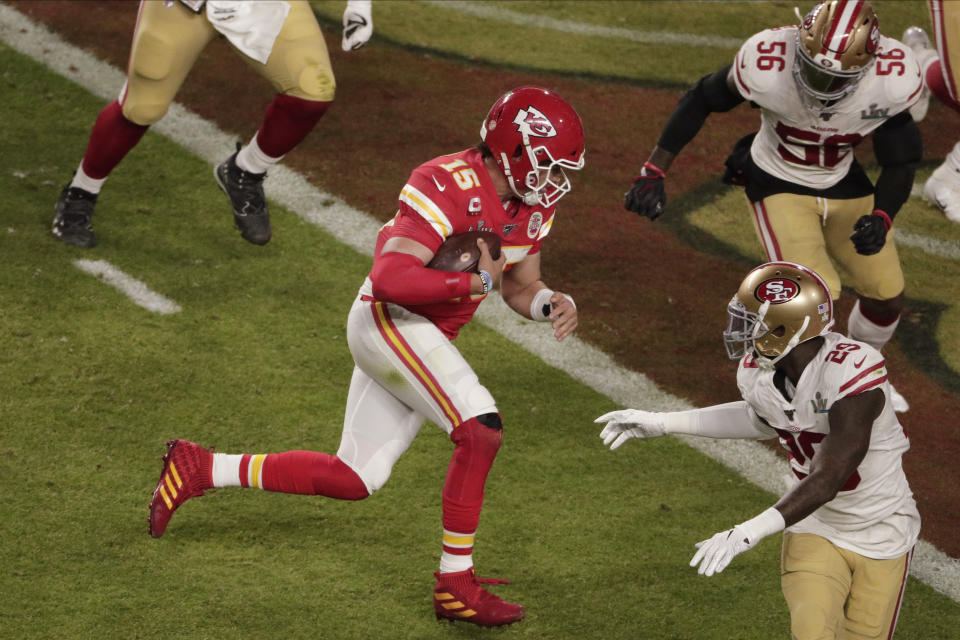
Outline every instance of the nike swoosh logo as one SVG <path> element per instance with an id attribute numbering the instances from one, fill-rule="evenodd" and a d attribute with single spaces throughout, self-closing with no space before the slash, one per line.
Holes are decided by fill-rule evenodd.
<path id="1" fill-rule="evenodd" d="M 859 369 L 864 362 L 867 356 L 865 355 L 859 362 L 855 362 L 854 365 L 854 367 Z"/>
<path id="2" fill-rule="evenodd" d="M 434 175 L 432 178 L 438 190 L 438 191 L 442 192 L 445 190 L 446 186 L 444 185 L 442 186 Z"/>
<path id="3" fill-rule="evenodd" d="M 352 36 L 355 31 L 367 25 L 367 22 L 365 18 L 361 16 L 350 16 L 347 21 L 345 33 L 346 37 Z"/>

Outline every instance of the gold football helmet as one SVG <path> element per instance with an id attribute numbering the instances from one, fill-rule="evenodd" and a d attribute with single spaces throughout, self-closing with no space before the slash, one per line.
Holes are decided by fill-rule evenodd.
<path id="1" fill-rule="evenodd" d="M 728 305 L 728 326 L 723 335 L 728 354 L 731 359 L 739 359 L 751 353 L 763 364 L 773 365 L 798 344 L 828 332 L 834 326 L 833 303 L 828 286 L 817 273 L 799 264 L 788 262 L 772 262 L 755 267 L 743 280 L 737 292 Z"/>
<path id="2" fill-rule="evenodd" d="M 833 101 L 841 99 L 853 91 L 864 72 L 874 60 L 878 49 L 880 33 L 877 15 L 869 2 L 862 0 L 827 0 L 819 3 L 804 17 L 798 29 L 796 52 L 794 59 L 793 72 L 795 80 L 806 94 L 822 101 Z"/>

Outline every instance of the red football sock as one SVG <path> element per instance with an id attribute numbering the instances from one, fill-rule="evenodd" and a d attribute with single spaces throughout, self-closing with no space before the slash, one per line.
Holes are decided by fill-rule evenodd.
<path id="1" fill-rule="evenodd" d="M 92 130 L 82 163 L 83 172 L 92 179 L 105 179 L 115 167 L 140 140 L 149 127 L 145 125 L 138 125 L 125 118 L 122 113 L 122 108 L 118 101 L 114 101 L 101 111 Z"/>
<path id="2" fill-rule="evenodd" d="M 925 76 L 925 80 L 928 87 L 935 96 L 943 103 L 957 111 L 960 112 L 960 102 L 951 95 L 943 76 L 941 66 L 941 61 L 938 59 L 928 66 Z"/>
<path id="3" fill-rule="evenodd" d="M 450 438 L 456 445 L 448 470 L 442 494 L 443 515 L 442 520 L 445 532 L 455 532 L 467 535 L 455 536 L 444 534 L 444 554 L 459 555 L 468 555 L 472 554 L 473 534 L 477 528 L 483 501 L 485 481 L 502 441 L 502 429 L 487 427 L 474 417 L 453 429 Z"/>
<path id="4" fill-rule="evenodd" d="M 305 138 L 330 106 L 331 102 L 310 101 L 285 94 L 278 94 L 268 107 L 262 124 L 257 135 L 257 143 L 262 151 L 270 157 L 277 158 L 284 156 Z"/>
<path id="5" fill-rule="evenodd" d="M 321 495 L 337 499 L 356 500 L 366 498 L 369 494 L 361 478 L 348 466 L 336 456 L 318 452 L 296 450 L 282 453 L 262 455 L 244 455 L 240 464 L 240 477 L 242 486 L 258 486 L 265 490 L 277 492 L 311 495 Z"/>

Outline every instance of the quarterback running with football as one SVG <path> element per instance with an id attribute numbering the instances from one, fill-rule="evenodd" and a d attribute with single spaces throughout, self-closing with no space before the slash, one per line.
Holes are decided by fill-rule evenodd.
<path id="1" fill-rule="evenodd" d="M 731 358 L 740 360 L 736 379 L 743 400 L 689 411 L 658 413 L 631 409 L 614 411 L 596 419 L 605 425 L 600 435 L 613 450 L 630 438 L 647 438 L 676 433 L 716 438 L 765 439 L 777 437 L 788 452 L 795 483 L 776 504 L 750 519 L 696 544 L 697 550 L 690 563 L 702 575 L 711 576 L 724 570 L 735 556 L 754 547 L 762 538 L 783 531 L 781 558 L 781 585 L 791 616 L 791 633 L 794 640 L 861 640 L 893 637 L 913 550 L 919 534 L 920 517 L 901 462 L 910 444 L 894 412 L 884 357 L 870 345 L 831 331 L 834 323 L 832 298 L 828 286 L 814 271 L 792 262 L 771 262 L 755 268 L 745 278 L 728 306 L 729 322 L 723 337 Z"/>
<path id="2" fill-rule="evenodd" d="M 235 225 L 245 240 L 261 246 L 271 239 L 270 217 L 262 186 L 266 173 L 313 130 L 334 99 L 335 82 L 325 42 L 309 3 L 304 0 L 264 1 L 214 0 L 141 0 L 132 42 L 126 80 L 118 98 L 102 110 L 95 121 L 84 156 L 71 181 L 64 187 L 55 208 L 52 234 L 67 244 L 87 248 L 98 244 L 91 220 L 99 193 L 108 176 L 140 140 L 150 126 L 162 119 L 204 48 L 216 37 L 224 36 L 243 59 L 278 91 L 253 139 L 217 166 L 213 176 L 230 201 Z M 372 37 L 371 0 L 350 0 L 344 13 L 343 49 L 356 49 Z"/>
<path id="3" fill-rule="evenodd" d="M 341 443 L 337 455 L 308 451 L 247 455 L 214 454 L 194 443 L 171 440 L 150 508 L 150 534 L 161 537 L 173 512 L 186 500 L 214 487 L 239 486 L 352 500 L 365 499 L 385 484 L 395 463 L 412 442 L 426 418 L 447 431 L 454 445 L 442 493 L 442 549 L 433 597 L 436 616 L 486 626 L 509 624 L 524 618 L 524 608 L 493 595 L 474 574 L 472 555 L 487 475 L 501 444 L 504 426 L 494 399 L 452 342 L 491 290 L 498 288 L 506 304 L 526 318 L 551 323 L 556 340 L 562 340 L 577 328 L 577 310 L 570 296 L 547 288 L 540 276 L 540 249 L 554 222 L 556 203 L 571 187 L 563 170 L 579 170 L 584 164 L 584 134 L 579 116 L 567 102 L 547 89 L 525 86 L 506 93 L 495 102 L 482 124 L 479 146 L 432 160 L 415 169 L 400 194 L 398 212 L 378 233 L 372 270 L 361 287 L 348 317 L 347 340 L 355 365 L 347 399 Z M 495 261 L 483 240 L 476 241 L 482 255 L 476 273 L 437 270 L 425 267 L 449 237 L 471 231 L 492 232 L 501 238 L 501 256 Z"/>
<path id="4" fill-rule="evenodd" d="M 903 307 L 904 278 L 891 231 L 894 218 L 912 190 L 915 166 L 923 154 L 920 133 L 908 110 L 921 96 L 923 86 L 918 64 L 910 48 L 879 33 L 879 21 L 870 3 L 859 0 L 831 0 L 819 3 L 797 25 L 770 29 L 754 34 L 740 48 L 733 63 L 701 79 L 680 101 L 642 170 L 625 197 L 625 208 L 652 219 L 662 215 L 666 202 L 664 178 L 676 156 L 695 137 L 710 113 L 727 111 L 746 101 L 761 108 L 760 131 L 739 141 L 727 162 L 726 182 L 744 185 L 754 227 L 769 260 L 792 260 L 814 269 L 826 279 L 835 300 L 842 294 L 837 265 L 847 274 L 858 298 L 847 321 L 849 335 L 880 350 L 892 338 Z M 854 155 L 853 147 L 870 135 L 881 172 L 875 188 Z M 907 411 L 908 403 L 894 391 L 896 410 Z"/>

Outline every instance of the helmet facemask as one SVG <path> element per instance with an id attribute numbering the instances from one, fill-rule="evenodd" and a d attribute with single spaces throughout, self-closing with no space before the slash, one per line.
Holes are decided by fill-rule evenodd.
<path id="1" fill-rule="evenodd" d="M 584 165 L 584 153 L 580 154 L 579 160 L 575 162 L 561 158 L 556 160 L 545 145 L 541 145 L 534 148 L 529 147 L 529 138 L 524 133 L 524 147 L 531 170 L 527 171 L 524 181 L 529 191 L 522 195 L 517 193 L 528 205 L 539 203 L 542 207 L 549 207 L 556 203 L 561 197 L 571 190 L 571 183 L 563 168 L 579 171 Z M 516 194 L 515 182 L 510 180 L 511 186 Z"/>
<path id="2" fill-rule="evenodd" d="M 822 102 L 835 102 L 854 92 L 865 69 L 860 69 L 849 71 L 828 69 L 833 62 L 825 56 L 818 54 L 813 58 L 798 41 L 797 50 L 792 71 L 796 82 L 805 94 Z"/>

